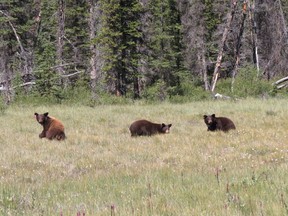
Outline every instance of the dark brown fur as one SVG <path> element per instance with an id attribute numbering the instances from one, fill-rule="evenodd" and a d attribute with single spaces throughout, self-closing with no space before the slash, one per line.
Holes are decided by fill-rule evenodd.
<path id="1" fill-rule="evenodd" d="M 213 115 L 205 115 L 203 116 L 205 124 L 207 125 L 208 129 L 208 131 L 213 131 L 220 130 L 226 132 L 232 129 L 236 129 L 235 125 L 231 119 L 224 117 L 216 117 L 215 114 L 211 114 Z"/>
<path id="2" fill-rule="evenodd" d="M 129 128 L 131 133 L 131 136 L 149 136 L 160 133 L 168 133 L 170 132 L 170 128 L 172 125 L 173 124 L 169 124 L 167 125 L 163 123 L 161 124 L 153 123 L 149 121 L 145 120 L 139 120 L 134 122 L 133 122 Z"/>
<path id="3" fill-rule="evenodd" d="M 43 130 L 39 135 L 40 138 L 45 138 L 45 137 L 50 140 L 55 139 L 60 140 L 58 141 L 63 140 L 66 138 L 64 130 L 64 125 L 58 120 L 52 117 L 48 116 L 48 112 L 47 112 L 43 114 L 34 113 L 36 114 L 34 114 L 37 121 L 37 122 L 43 126 Z"/>

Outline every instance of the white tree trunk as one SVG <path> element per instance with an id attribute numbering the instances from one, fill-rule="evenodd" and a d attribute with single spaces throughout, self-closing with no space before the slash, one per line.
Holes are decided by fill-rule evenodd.
<path id="1" fill-rule="evenodd" d="M 215 67 L 211 84 L 211 89 L 209 90 L 214 93 L 215 88 L 219 75 L 220 72 L 219 71 L 221 65 L 223 54 L 224 46 L 227 38 L 228 32 L 230 28 L 235 12 L 237 4 L 237 0 L 232 0 L 231 10 L 229 14 L 228 14 L 226 26 L 224 30 L 220 46 L 219 45 L 219 50 L 217 59 Z"/>
<path id="2" fill-rule="evenodd" d="M 57 32 L 57 38 L 56 57 L 56 64 L 61 66 L 57 67 L 57 71 L 60 77 L 63 75 L 64 75 L 64 67 L 62 66 L 64 62 L 63 59 L 63 52 L 64 40 L 65 32 L 64 34 L 65 22 L 65 5 L 64 0 L 58 0 L 58 10 L 57 17 L 58 21 Z M 60 78 L 60 82 L 66 87 L 67 83 L 65 78 Z"/>

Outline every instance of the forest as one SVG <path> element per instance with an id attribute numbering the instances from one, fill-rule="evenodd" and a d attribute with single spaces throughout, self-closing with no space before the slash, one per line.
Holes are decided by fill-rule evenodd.
<path id="1" fill-rule="evenodd" d="M 272 86 L 275 81 L 288 76 L 288 32 L 287 28 L 288 14 L 288 1 L 282 0 L 118 0 L 0 0 L 0 87 L 3 103 L 8 104 L 22 97 L 45 97 L 60 102 L 77 94 L 81 99 L 85 95 L 95 102 L 108 97 L 131 99 L 142 99 L 162 101 L 168 99 L 176 101 L 185 98 L 189 100 L 206 98 L 219 93 L 233 97 L 254 96 L 272 94 L 281 89 L 287 96 L 287 84 Z"/>

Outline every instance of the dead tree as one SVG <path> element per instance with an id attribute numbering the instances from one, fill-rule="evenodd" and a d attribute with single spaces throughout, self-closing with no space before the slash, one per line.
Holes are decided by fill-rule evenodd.
<path id="1" fill-rule="evenodd" d="M 221 65 L 222 61 L 224 47 L 231 24 L 234 17 L 235 12 L 237 4 L 237 0 L 232 0 L 231 5 L 231 9 L 227 17 L 227 21 L 226 26 L 224 30 L 220 46 L 219 47 L 218 55 L 214 71 L 213 76 L 211 83 L 211 92 L 214 93 L 215 86 L 219 76 L 220 70 Z"/>
<path id="2" fill-rule="evenodd" d="M 238 32 L 237 38 L 235 52 L 236 59 L 234 67 L 232 74 L 232 78 L 231 89 L 233 92 L 233 86 L 235 81 L 235 77 L 237 74 L 238 68 L 240 61 L 240 55 L 241 41 L 244 31 L 244 26 L 247 14 L 247 3 L 245 0 L 243 3 L 242 11 L 242 15 L 240 27 L 239 34 Z"/>
<path id="3" fill-rule="evenodd" d="M 8 48 L 7 46 L 2 43 L 0 43 L 0 62 L 1 80 L 1 92 L 3 92 L 4 99 L 4 103 L 7 104 L 11 103 L 12 97 L 11 78 L 11 73 L 12 75 L 11 68 L 12 67 L 8 67 L 9 56 L 6 54 L 9 53 Z M 3 36 L 0 36 L 1 41 L 4 41 Z"/>
<path id="4" fill-rule="evenodd" d="M 198 53 L 198 59 L 199 63 L 197 64 L 202 65 L 202 67 L 201 74 L 203 79 L 205 91 L 209 91 L 209 85 L 207 71 L 207 65 L 206 56 L 207 48 L 205 44 L 206 44 L 203 35 L 205 35 L 205 30 L 204 28 L 205 24 L 203 19 L 200 19 L 200 22 L 199 31 L 197 34 L 199 42 L 198 41 L 199 46 L 197 47 Z M 202 12 L 204 12 L 203 10 L 202 8 Z"/>
<path id="5" fill-rule="evenodd" d="M 207 69 L 206 56 L 205 49 L 203 48 L 201 53 L 202 67 L 202 73 L 204 84 L 205 90 L 208 91 L 209 89 L 209 85 L 207 73 Z"/>
<path id="6" fill-rule="evenodd" d="M 65 34 L 64 30 L 65 26 L 65 5 L 64 0 L 58 0 L 57 23 L 57 39 L 56 58 L 56 64 L 59 65 L 63 65 L 64 62 L 63 57 L 64 38 Z M 64 75 L 64 67 L 60 66 L 58 68 L 57 66 L 57 71 L 60 77 L 62 76 L 60 75 Z M 64 88 L 65 86 L 66 88 L 67 82 L 65 78 L 60 78 L 60 83 L 63 84 Z"/>
<path id="7" fill-rule="evenodd" d="M 30 82 L 33 78 L 33 47 L 31 42 L 30 45 L 31 46 L 29 49 L 25 49 L 22 43 L 20 36 L 17 32 L 15 27 L 10 19 L 13 19 L 8 14 L 1 10 L 0 9 L 0 14 L 1 14 L 9 19 L 7 19 L 8 24 L 12 30 L 18 44 L 20 51 L 18 54 L 21 64 L 21 74 L 23 82 L 23 83 Z M 29 89 L 29 85 L 24 87 L 27 92 Z M 40 23 L 36 20 L 35 25 L 38 26 L 39 24 Z M 35 31 L 33 35 L 35 38 Z M 40 10 L 39 13 L 38 15 L 40 15 Z"/>
<path id="8" fill-rule="evenodd" d="M 287 83 L 288 79 L 288 75 L 287 77 L 285 77 L 273 83 L 274 87 L 275 85 L 277 89 L 280 89 L 288 86 L 288 81 Z"/>
<path id="9" fill-rule="evenodd" d="M 283 32 L 285 40 L 286 38 L 286 43 L 288 43 L 288 31 L 286 22 L 283 9 L 282 5 L 281 0 L 278 0 L 279 9 L 281 21 L 283 28 Z"/>
<path id="10" fill-rule="evenodd" d="M 269 23 L 264 26 L 268 28 L 263 35 L 265 40 L 266 32 L 269 36 L 263 43 L 267 48 L 266 52 L 264 56 L 265 61 L 263 61 L 263 71 L 262 75 L 268 80 L 272 78 L 277 75 L 286 75 L 284 71 L 287 71 L 287 58 L 288 46 L 287 48 L 288 36 L 287 27 L 281 0 L 277 0 L 273 1 L 267 1 L 266 5 L 267 5 L 266 9 L 269 13 L 269 17 L 266 18 Z"/>
<path id="11" fill-rule="evenodd" d="M 90 77 L 91 85 L 92 99 L 97 100 L 99 96 L 98 95 L 97 88 L 100 84 L 99 81 L 100 80 L 102 75 L 101 73 L 101 69 L 103 65 L 103 60 L 101 57 L 99 44 L 94 41 L 97 35 L 97 32 L 99 32 L 101 28 L 100 16 L 101 16 L 100 8 L 98 0 L 89 0 L 90 12 L 89 23 L 90 33 L 89 38 L 90 36 L 90 50 L 91 54 L 90 61 Z"/>
<path id="12" fill-rule="evenodd" d="M 257 38 L 257 26 L 255 20 L 255 1 L 253 1 L 252 6 L 249 0 L 247 0 L 247 4 L 249 17 L 251 28 L 250 26 L 251 32 L 251 37 L 253 53 L 253 61 L 254 65 L 256 65 L 258 76 L 259 74 L 260 69 L 259 66 L 259 62 Z"/>

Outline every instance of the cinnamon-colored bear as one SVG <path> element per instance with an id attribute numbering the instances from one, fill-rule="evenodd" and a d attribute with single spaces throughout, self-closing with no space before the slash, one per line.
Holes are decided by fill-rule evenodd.
<path id="1" fill-rule="evenodd" d="M 39 135 L 40 138 L 45 138 L 45 137 L 50 140 L 55 139 L 60 140 L 58 141 L 63 140 L 66 138 L 64 130 L 64 125 L 58 120 L 57 119 L 50 116 L 48 116 L 48 112 L 47 112 L 43 114 L 34 113 L 37 122 L 43 126 L 43 130 Z"/>

